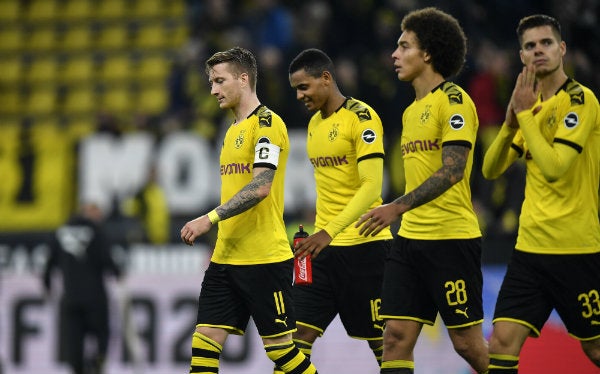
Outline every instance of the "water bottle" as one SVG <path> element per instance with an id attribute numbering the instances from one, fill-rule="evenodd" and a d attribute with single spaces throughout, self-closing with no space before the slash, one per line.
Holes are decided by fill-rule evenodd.
<path id="1" fill-rule="evenodd" d="M 312 271 L 311 256 L 310 254 L 302 259 L 294 258 L 294 284 L 300 285 L 311 284 L 312 282 Z M 299 242 L 310 235 L 306 232 L 305 232 L 302 224 L 299 225 L 299 231 L 294 234 L 293 241 L 294 249 L 298 242 Z"/>

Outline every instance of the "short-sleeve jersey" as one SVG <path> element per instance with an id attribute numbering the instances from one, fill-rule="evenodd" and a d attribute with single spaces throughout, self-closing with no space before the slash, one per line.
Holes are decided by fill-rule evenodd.
<path id="1" fill-rule="evenodd" d="M 444 82 L 421 99 L 415 101 L 405 110 L 402 121 L 403 125 L 401 144 L 405 170 L 406 188 L 407 193 L 415 189 L 442 167 L 442 147 L 450 145 L 460 145 L 474 148 L 478 126 L 478 118 L 473 101 L 463 89 L 451 82 Z M 427 240 L 452 239 L 468 239 L 482 236 L 471 200 L 470 179 L 474 152 L 469 152 L 463 179 L 435 199 L 403 214 L 399 234 L 405 238 Z"/>
<path id="2" fill-rule="evenodd" d="M 317 194 L 315 228 L 322 229 L 342 211 L 354 196 L 361 185 L 358 170 L 358 162 L 370 158 L 384 158 L 383 133 L 382 123 L 377 113 L 367 104 L 353 98 L 347 98 L 343 105 L 327 118 L 323 119 L 320 110 L 313 115 L 308 125 L 307 142 L 307 153 L 314 170 Z M 330 245 L 348 246 L 372 241 L 392 238 L 391 232 L 387 228 L 374 237 L 365 237 L 359 234 L 359 230 L 352 224 L 347 227 L 334 238 Z M 380 205 L 383 201 L 380 197 L 369 206 L 369 210 Z"/>
<path id="3" fill-rule="evenodd" d="M 252 180 L 254 166 L 269 167 L 276 170 L 269 195 L 255 206 L 240 214 L 219 222 L 216 246 L 211 260 L 216 263 L 240 265 L 280 262 L 293 257 L 289 244 L 283 219 L 284 203 L 284 184 L 286 164 L 289 151 L 289 141 L 286 126 L 280 117 L 265 106 L 261 105 L 254 112 L 241 122 L 232 124 L 227 131 L 223 143 L 220 158 L 221 192 L 221 203 L 225 203 Z M 279 147 L 279 155 L 277 164 L 256 162 L 257 160 L 270 158 L 259 156 L 261 152 L 270 152 L 268 147 L 256 147 L 260 144 L 270 143 Z"/>
<path id="4" fill-rule="evenodd" d="M 520 130 L 516 134 L 513 140 L 513 148 L 517 148 L 525 156 L 527 173 L 526 178 L 525 197 L 522 207 L 516 248 L 526 252 L 552 254 L 573 254 L 600 252 L 600 227 L 598 219 L 598 195 L 600 168 L 600 114 L 598 101 L 592 91 L 570 78 L 554 96 L 543 102 L 539 99 L 535 105 L 543 108 L 534 117 L 545 139 L 556 147 L 565 146 L 571 147 L 580 153 L 567 172 L 556 181 L 549 182 L 545 179 L 530 152 Z"/>

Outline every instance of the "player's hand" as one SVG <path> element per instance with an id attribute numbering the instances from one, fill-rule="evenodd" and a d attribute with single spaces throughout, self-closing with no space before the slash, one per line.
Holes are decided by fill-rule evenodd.
<path id="1" fill-rule="evenodd" d="M 194 242 L 196 238 L 204 234 L 209 231 L 212 225 L 207 215 L 204 215 L 186 223 L 181 230 L 181 238 L 184 243 L 191 246 Z"/>
<path id="2" fill-rule="evenodd" d="M 398 218 L 400 214 L 398 205 L 394 203 L 389 203 L 377 207 L 361 216 L 355 226 L 356 228 L 360 227 L 359 233 L 365 237 L 370 235 L 373 236 L 377 235 L 380 231 L 387 227 Z"/>
<path id="3" fill-rule="evenodd" d="M 294 249 L 294 253 L 295 257 L 302 259 L 310 254 L 313 258 L 317 257 L 320 252 L 331 243 L 332 239 L 330 235 L 324 230 L 322 230 L 317 232 L 298 242 Z"/>
<path id="4" fill-rule="evenodd" d="M 536 102 L 540 91 L 541 85 L 536 83 L 536 75 L 534 65 L 525 66 L 517 78 L 514 90 L 513 91 L 510 103 L 515 114 L 517 114 L 525 110 L 531 109 Z"/>

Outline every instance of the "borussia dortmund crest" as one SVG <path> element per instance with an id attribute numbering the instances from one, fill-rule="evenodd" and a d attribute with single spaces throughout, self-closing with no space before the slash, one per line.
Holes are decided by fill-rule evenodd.
<path id="1" fill-rule="evenodd" d="M 426 105 L 425 107 L 425 111 L 421 114 L 420 118 L 420 122 L 422 125 L 426 123 L 428 120 L 431 114 L 430 110 L 431 106 L 432 105 Z"/>
<path id="2" fill-rule="evenodd" d="M 332 142 L 333 141 L 336 139 L 339 133 L 339 128 L 338 130 L 339 124 L 333 124 L 333 126 L 328 135 L 328 140 Z"/>
<path id="3" fill-rule="evenodd" d="M 235 148 L 238 149 L 243 145 L 244 139 L 244 135 L 246 130 L 241 130 L 239 134 L 235 140 Z"/>

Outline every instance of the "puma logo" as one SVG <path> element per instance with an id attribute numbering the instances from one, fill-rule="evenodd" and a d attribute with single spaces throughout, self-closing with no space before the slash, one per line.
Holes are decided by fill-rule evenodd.
<path id="1" fill-rule="evenodd" d="M 287 315 L 283 320 L 278 318 L 275 318 L 275 323 L 281 323 L 285 325 L 287 327 L 288 327 L 287 324 Z"/>
<path id="2" fill-rule="evenodd" d="M 464 311 L 457 308 L 455 309 L 455 313 L 457 314 L 461 314 L 465 316 L 467 318 L 469 318 L 467 312 L 468 307 L 467 306 L 464 310 Z"/>
<path id="3" fill-rule="evenodd" d="M 595 320 L 591 320 L 590 323 L 591 321 L 591 325 L 600 325 L 600 322 Z"/>
<path id="4" fill-rule="evenodd" d="M 383 332 L 384 331 L 384 327 L 383 325 L 375 324 L 374 322 L 373 327 L 379 329 Z"/>

